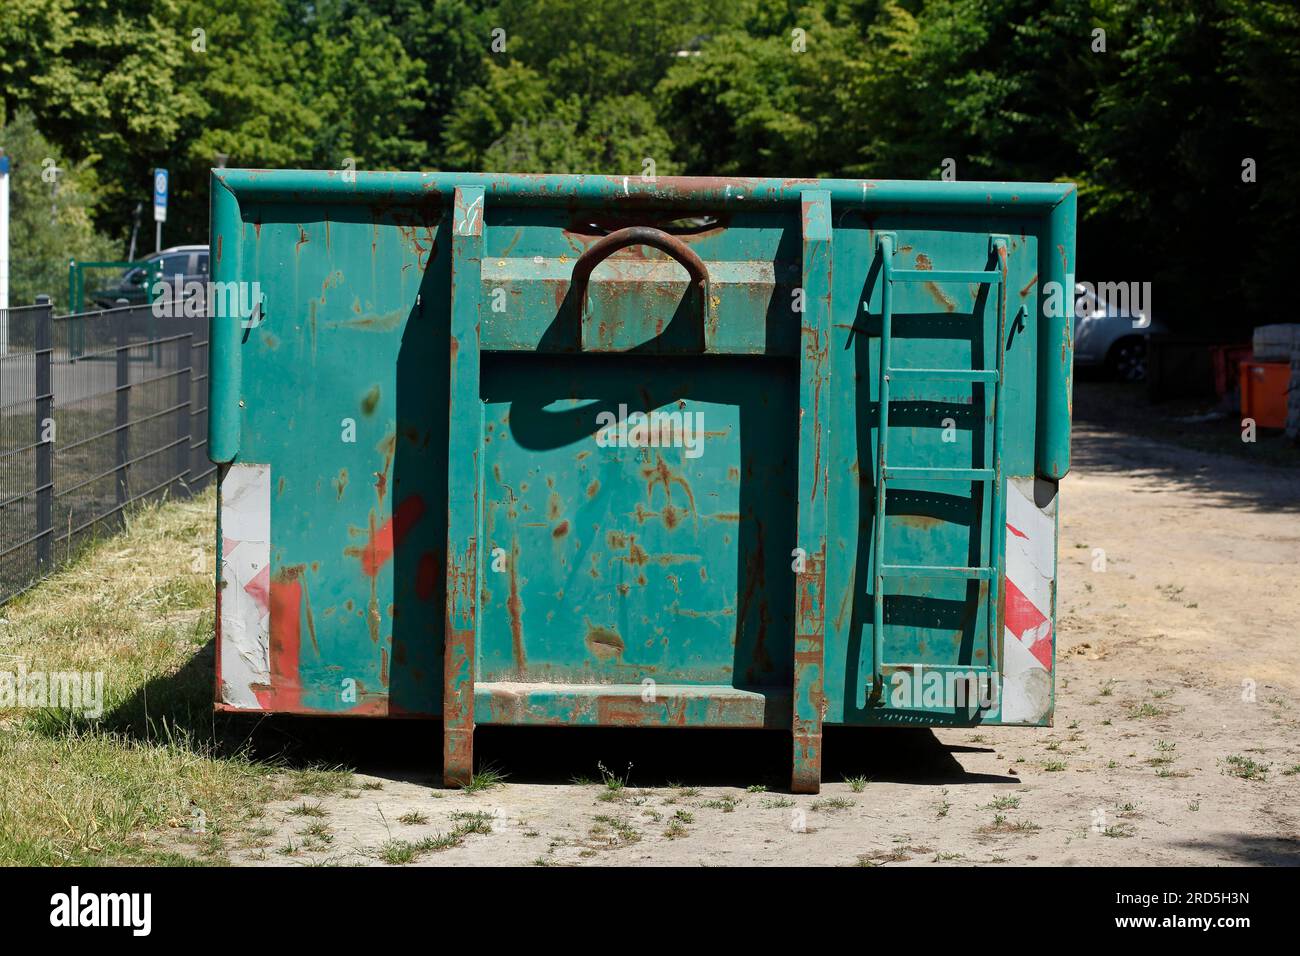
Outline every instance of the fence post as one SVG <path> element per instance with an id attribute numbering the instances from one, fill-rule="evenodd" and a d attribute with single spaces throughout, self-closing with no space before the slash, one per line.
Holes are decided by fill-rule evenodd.
<path id="1" fill-rule="evenodd" d="M 114 314 L 116 349 L 116 381 L 115 436 L 116 440 L 115 471 L 116 504 L 120 507 L 128 501 L 127 466 L 130 445 L 128 428 L 129 414 L 129 382 L 128 323 L 131 310 L 119 309 Z"/>
<path id="2" fill-rule="evenodd" d="M 41 297 L 47 301 L 35 317 L 35 400 L 36 452 L 36 552 L 38 574 L 44 574 L 51 566 L 53 537 L 52 523 L 54 442 L 57 438 L 54 432 L 53 421 L 52 342 L 52 310 L 47 297 Z"/>
<path id="3" fill-rule="evenodd" d="M 175 455 L 178 480 L 187 485 L 191 469 L 191 456 L 190 452 L 191 436 L 191 408 L 192 376 L 191 369 L 194 320 L 188 317 L 181 320 L 188 326 L 185 333 L 177 342 L 178 357 L 177 362 L 177 392 L 176 435 L 178 442 Z"/>

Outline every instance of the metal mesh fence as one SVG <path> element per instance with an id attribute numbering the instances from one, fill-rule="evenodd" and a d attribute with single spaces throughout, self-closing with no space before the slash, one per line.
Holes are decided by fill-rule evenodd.
<path id="1" fill-rule="evenodd" d="M 201 487 L 216 470 L 207 459 L 207 317 L 160 318 L 148 305 L 55 317 L 47 305 L 0 312 L 0 604 L 78 552 L 88 538 L 118 529 L 127 506 L 167 494 L 187 494 Z"/>

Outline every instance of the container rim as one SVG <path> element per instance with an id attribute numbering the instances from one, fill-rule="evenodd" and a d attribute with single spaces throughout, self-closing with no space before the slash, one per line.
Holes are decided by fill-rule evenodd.
<path id="1" fill-rule="evenodd" d="M 357 172 L 338 170 L 282 170 L 213 168 L 213 181 L 240 198 L 255 202 L 300 202 L 417 204 L 437 197 L 438 202 L 450 202 L 457 187 L 482 187 L 488 201 L 503 200 L 515 205 L 545 206 L 597 202 L 612 204 L 707 207 L 735 210 L 755 206 L 796 206 L 808 190 L 827 190 L 833 205 L 880 209 L 982 209 L 999 212 L 1022 210 L 1036 215 L 1052 209 L 1077 192 L 1075 184 L 1067 182 L 1046 183 L 848 179 L 803 179 L 665 176 L 644 180 L 640 175 L 530 174 L 435 172 Z"/>

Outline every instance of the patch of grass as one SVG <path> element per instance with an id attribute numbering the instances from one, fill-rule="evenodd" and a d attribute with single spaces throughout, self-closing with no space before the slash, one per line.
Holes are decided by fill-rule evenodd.
<path id="1" fill-rule="evenodd" d="M 428 823 L 428 816 L 422 812 L 417 810 L 412 810 L 398 817 L 398 822 L 407 825 L 422 825 Z"/>
<path id="2" fill-rule="evenodd" d="M 680 820 L 673 819 L 669 824 L 664 831 L 663 836 L 668 839 L 677 839 L 687 836 L 689 832 Z"/>
<path id="3" fill-rule="evenodd" d="M 437 852 L 461 845 L 464 837 L 472 833 L 486 834 L 491 832 L 491 814 L 474 811 L 460 811 L 450 815 L 454 825 L 450 832 L 429 836 L 414 842 L 398 839 L 390 839 L 379 847 L 376 854 L 380 860 L 391 865 L 406 865 L 431 852 Z"/>
<path id="4" fill-rule="evenodd" d="M 993 821 L 979 828 L 980 833 L 1026 833 L 1039 831 L 1041 827 L 1033 822 L 1025 821 L 1010 822 L 1003 814 L 995 814 Z"/>
<path id="5" fill-rule="evenodd" d="M 913 854 L 920 855 L 934 852 L 931 847 L 925 846 L 903 845 L 887 851 L 883 850 L 861 855 L 857 858 L 859 866 L 877 866 L 883 863 L 911 861 Z"/>
<path id="6" fill-rule="evenodd" d="M 760 806 L 765 809 L 781 809 L 794 807 L 796 805 L 794 800 L 785 796 L 780 796 L 762 801 Z"/>
<path id="7" fill-rule="evenodd" d="M 718 809 L 725 813 L 733 812 L 738 804 L 734 798 L 728 796 L 720 799 L 705 801 L 700 805 L 704 808 L 713 809 Z"/>
<path id="8" fill-rule="evenodd" d="M 1226 774 L 1246 780 L 1266 780 L 1270 765 L 1261 763 L 1243 755 L 1235 754 L 1224 758 L 1223 763 L 1227 765 Z"/>
<path id="9" fill-rule="evenodd" d="M 752 784 L 746 787 L 746 792 L 751 793 L 765 793 L 768 789 L 766 785 L 762 784 Z"/>
<path id="10" fill-rule="evenodd" d="M 403 840 L 388 840 L 379 848 L 378 857 L 384 862 L 390 865 L 404 865 L 415 861 L 419 855 L 414 843 Z"/>
<path id="11" fill-rule="evenodd" d="M 870 780 L 865 776 L 844 777 L 845 782 L 853 793 L 858 793 L 864 792 Z"/>
<path id="12" fill-rule="evenodd" d="M 328 814 L 320 803 L 310 804 L 304 801 L 303 803 L 290 809 L 287 813 L 292 816 L 309 817 L 324 817 Z"/>
<path id="13" fill-rule="evenodd" d="M 1019 809 L 1021 802 L 1021 798 L 1016 796 L 1008 795 L 1001 795 L 996 797 L 988 804 L 979 809 L 991 809 L 997 811 L 1015 809 Z"/>
<path id="14" fill-rule="evenodd" d="M 503 785 L 507 776 L 495 768 L 488 766 L 472 774 L 470 780 L 463 788 L 464 793 L 473 794 L 484 792 Z"/>
<path id="15" fill-rule="evenodd" d="M 602 782 L 607 792 L 614 793 L 621 793 L 628 785 L 633 764 L 628 764 L 624 775 L 620 777 L 607 768 L 602 762 L 598 762 L 598 770 L 601 776 Z"/>
<path id="16" fill-rule="evenodd" d="M 1046 772 L 1059 772 L 1063 771 L 1067 768 L 1067 764 L 1063 761 L 1057 760 L 1052 760 L 1044 762 L 1043 769 Z"/>
<path id="17" fill-rule="evenodd" d="M 1296 763 L 1286 768 L 1281 771 L 1282 775 L 1287 776 L 1292 776 L 1300 774 L 1300 763 Z"/>
<path id="18" fill-rule="evenodd" d="M 628 819 L 606 815 L 599 815 L 594 818 L 595 822 L 589 830 L 589 837 L 600 842 L 607 847 L 613 847 L 627 845 L 641 841 L 641 835 Z"/>
<path id="19" fill-rule="evenodd" d="M 835 812 L 854 807 L 855 805 L 854 801 L 843 797 L 831 797 L 813 801 L 810 805 L 810 809 L 814 811 L 822 811 Z"/>
<path id="20" fill-rule="evenodd" d="M 1150 703 L 1151 702 L 1145 702 L 1128 712 L 1127 717 L 1131 720 L 1136 719 L 1153 718 L 1166 716 L 1166 712 Z"/>
<path id="21" fill-rule="evenodd" d="M 353 782 L 349 772 L 331 767 L 293 767 L 285 758 L 282 738 L 269 750 L 260 736 L 251 738 L 246 720 L 212 713 L 215 493 L 210 489 L 191 498 L 130 508 L 122 533 L 95 542 L 53 575 L 0 609 L 0 655 L 7 669 L 103 674 L 103 713 L 98 718 L 70 711 L 0 708 L 0 865 L 170 865 L 224 862 L 221 846 L 238 846 L 256 826 L 250 812 L 271 802 L 341 792 Z M 195 807 L 201 808 L 208 830 L 199 857 L 183 842 Z"/>
<path id="22" fill-rule="evenodd" d="M 1103 835 L 1110 838 L 1125 838 L 1134 836 L 1136 831 L 1131 824 L 1123 823 L 1107 826 L 1102 832 Z"/>
<path id="23" fill-rule="evenodd" d="M 678 809 L 673 815 L 674 820 L 684 824 L 691 824 L 695 822 L 694 814 L 688 811 Z"/>
<path id="24" fill-rule="evenodd" d="M 469 834 L 489 834 L 492 829 L 492 818 L 491 814 L 479 811 L 460 811 L 451 813 L 450 818 L 455 824 L 451 833 L 457 837 L 462 837 Z"/>

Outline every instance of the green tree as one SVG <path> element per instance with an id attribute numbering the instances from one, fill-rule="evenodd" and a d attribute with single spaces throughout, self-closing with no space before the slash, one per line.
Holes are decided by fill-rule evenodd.
<path id="1" fill-rule="evenodd" d="M 467 170 L 488 169 L 509 172 L 592 172 L 630 175 L 643 173 L 647 158 L 653 161 L 655 175 L 672 175 L 678 168 L 671 155 L 672 143 L 657 122 L 652 102 L 640 94 L 614 95 L 587 102 L 575 94 L 556 99 L 539 73 L 515 61 L 501 66 L 489 62 L 485 85 L 464 91 L 448 123 L 443 159 L 448 165 Z"/>
<path id="2" fill-rule="evenodd" d="M 1244 178 L 1241 166 L 1248 158 L 1256 163 L 1254 183 L 1234 183 L 1232 191 L 1241 197 L 1247 209 L 1244 227 L 1236 234 L 1251 237 L 1238 259 L 1243 285 L 1242 295 L 1254 314 L 1268 321 L 1291 320 L 1289 306 L 1289 281 L 1300 220 L 1300 123 L 1295 104 L 1300 101 L 1300 9 L 1292 3 L 1269 0 L 1232 0 L 1227 40 L 1228 78 L 1243 101 L 1246 130 L 1237 146 L 1237 180 Z"/>
<path id="3" fill-rule="evenodd" d="M 31 304 L 37 294 L 51 294 L 59 306 L 65 307 L 69 259 L 93 260 L 116 259 L 123 255 L 120 245 L 95 231 L 93 218 L 101 186 L 91 161 L 68 163 L 58 148 L 39 132 L 32 111 L 22 108 L 0 128 L 0 144 L 11 161 L 10 200 L 10 301 L 12 305 Z"/>
<path id="4" fill-rule="evenodd" d="M 75 163 L 90 159 L 99 171 L 102 184 L 100 208 L 104 224 L 114 234 L 122 237 L 129 226 L 129 210 L 147 193 L 150 167 L 160 165 L 183 130 L 185 120 L 199 105 L 194 93 L 179 86 L 176 74 L 188 42 L 176 28 L 177 0 L 7 0 L 0 28 L 0 63 L 4 64 L 3 104 L 8 108 L 29 107 L 42 131 Z"/>
<path id="5" fill-rule="evenodd" d="M 385 18 L 409 59 L 417 65 L 423 80 L 419 106 L 408 122 L 408 136 L 425 146 L 427 161 L 436 166 L 443 165 L 443 142 L 447 118 L 462 91 L 481 85 L 485 81 L 490 32 L 494 24 L 494 4 L 483 0 L 365 0 L 350 5 L 358 12 Z"/>

